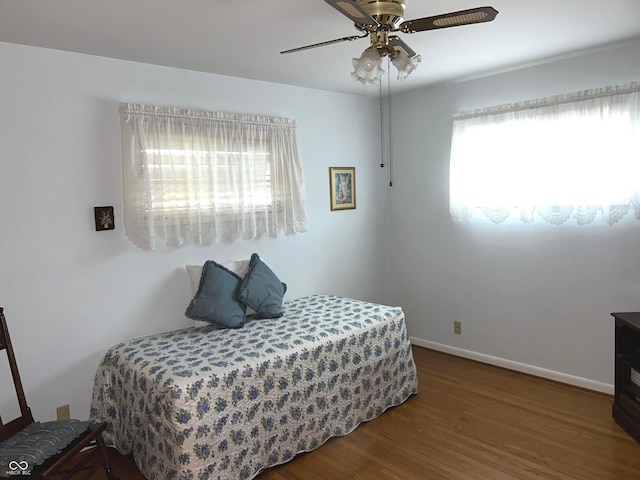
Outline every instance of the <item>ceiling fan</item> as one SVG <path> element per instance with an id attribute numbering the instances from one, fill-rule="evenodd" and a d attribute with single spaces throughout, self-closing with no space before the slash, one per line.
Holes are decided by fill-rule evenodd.
<path id="1" fill-rule="evenodd" d="M 451 27 L 492 21 L 498 13 L 493 7 L 486 6 L 417 19 L 403 21 L 406 0 L 324 0 L 330 5 L 353 21 L 355 27 L 362 35 L 349 36 L 296 48 L 279 52 L 285 54 L 337 43 L 370 37 L 370 47 L 365 50 L 360 58 L 353 60 L 354 71 L 351 76 L 365 85 L 376 85 L 384 72 L 381 68 L 381 57 L 388 56 L 398 70 L 398 78 L 402 80 L 414 71 L 421 57 L 414 51 L 397 35 L 389 35 L 393 32 L 412 33 Z"/>

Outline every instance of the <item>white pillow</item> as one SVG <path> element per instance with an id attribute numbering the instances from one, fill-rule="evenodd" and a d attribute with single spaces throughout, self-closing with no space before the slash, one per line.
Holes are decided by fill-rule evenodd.
<path id="1" fill-rule="evenodd" d="M 203 265 L 186 265 L 186 269 L 189 277 L 189 280 L 192 297 L 194 297 L 198 290 L 202 273 Z M 247 260 L 243 260 L 221 263 L 221 265 L 238 275 L 238 276 L 243 279 L 248 270 L 250 261 L 248 258 Z M 211 326 L 210 323 L 201 321 L 195 320 L 195 327 Z M 256 313 L 252 308 L 248 307 L 246 313 L 247 316 Z"/>

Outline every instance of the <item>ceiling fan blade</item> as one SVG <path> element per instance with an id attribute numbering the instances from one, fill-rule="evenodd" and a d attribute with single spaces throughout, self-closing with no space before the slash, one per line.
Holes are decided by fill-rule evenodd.
<path id="1" fill-rule="evenodd" d="M 281 54 L 292 53 L 304 50 L 318 47 L 346 41 L 351 41 L 367 37 L 369 33 L 359 36 L 349 36 L 327 41 L 318 43 L 296 48 L 283 51 L 280 52 Z"/>
<path id="2" fill-rule="evenodd" d="M 378 22 L 355 0 L 324 0 L 330 5 L 349 18 L 355 23 L 364 25 L 379 26 Z"/>
<path id="3" fill-rule="evenodd" d="M 449 13 L 441 15 L 421 18 L 422 19 L 409 20 L 402 23 L 399 28 L 403 33 L 412 33 L 443 28 L 493 21 L 499 12 L 492 7 L 485 7 L 481 7 Z"/>
<path id="4" fill-rule="evenodd" d="M 408 46 L 403 40 L 396 36 L 389 36 L 388 43 L 389 47 L 396 47 L 402 49 L 410 59 L 414 57 L 418 54 Z"/>

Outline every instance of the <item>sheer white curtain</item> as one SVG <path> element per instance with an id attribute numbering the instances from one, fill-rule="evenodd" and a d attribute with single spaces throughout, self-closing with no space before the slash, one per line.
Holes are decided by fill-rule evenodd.
<path id="1" fill-rule="evenodd" d="M 134 244 L 143 249 L 154 249 L 161 246 L 174 247 L 189 241 L 201 244 L 230 241 L 238 237 L 250 240 L 263 234 L 276 237 L 281 231 L 288 235 L 306 231 L 305 194 L 303 172 L 296 141 L 294 120 L 287 119 L 125 103 L 120 103 L 124 198 L 124 221 L 126 234 Z"/>
<path id="2" fill-rule="evenodd" d="M 450 165 L 450 213 L 455 220 L 466 221 L 477 212 L 486 215 L 493 223 L 500 223 L 513 214 L 530 223 L 538 216 L 553 224 L 560 224 L 572 218 L 579 224 L 587 224 L 599 217 L 611 226 L 632 210 L 640 220 L 640 84 L 634 83 L 629 85 L 604 88 L 457 114 L 454 118 Z"/>

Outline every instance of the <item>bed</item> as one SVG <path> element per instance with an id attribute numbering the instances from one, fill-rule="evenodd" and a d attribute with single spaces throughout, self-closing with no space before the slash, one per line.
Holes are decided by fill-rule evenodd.
<path id="1" fill-rule="evenodd" d="M 251 479 L 265 469 L 291 460 L 296 454 L 313 450 L 332 437 L 346 435 L 362 423 L 380 415 L 389 408 L 400 404 L 417 392 L 417 375 L 402 309 L 337 296 L 315 295 L 285 302 L 285 316 L 276 319 L 248 321 L 241 329 L 189 328 L 132 340 L 113 346 L 105 355 L 96 372 L 91 409 L 91 421 L 107 420 L 109 426 L 104 439 L 124 454 L 132 453 L 142 474 L 150 480 Z"/>

